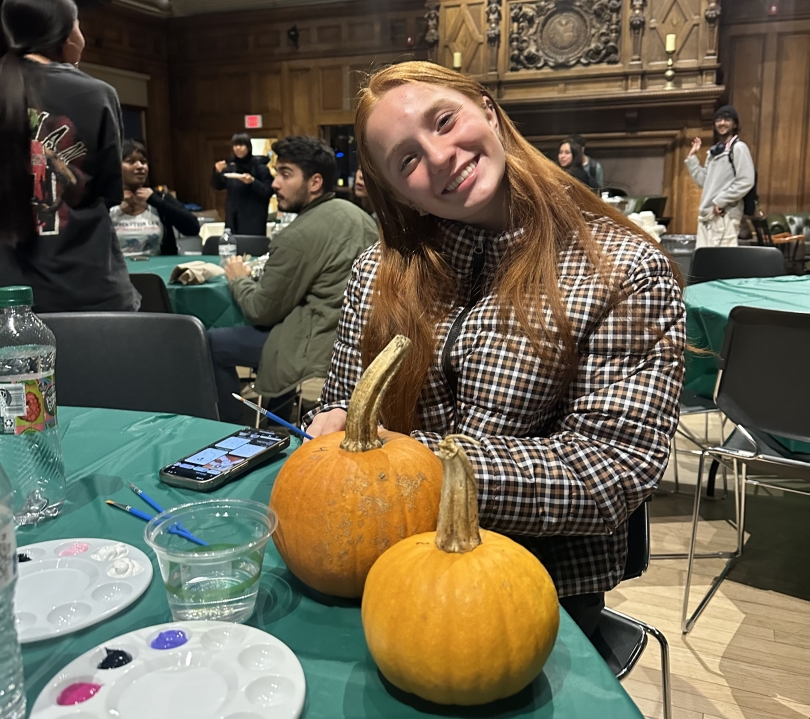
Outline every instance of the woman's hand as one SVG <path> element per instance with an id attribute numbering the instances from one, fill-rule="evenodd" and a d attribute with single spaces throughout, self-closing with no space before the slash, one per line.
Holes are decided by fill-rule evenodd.
<path id="1" fill-rule="evenodd" d="M 688 157 L 695 156 L 700 149 L 702 145 L 702 141 L 699 137 L 695 137 L 692 142 L 692 143 Z"/>
<path id="2" fill-rule="evenodd" d="M 255 179 L 253 176 L 248 173 L 243 173 L 238 179 L 242 181 L 245 184 L 251 184 L 253 183 Z"/>
<path id="3" fill-rule="evenodd" d="M 219 161 L 215 163 L 215 168 L 216 172 L 221 173 L 225 170 L 227 166 L 227 162 L 223 160 L 224 161 Z"/>
<path id="4" fill-rule="evenodd" d="M 306 432 L 314 438 L 336 432 L 345 430 L 347 413 L 345 410 L 338 408 L 317 414 Z"/>

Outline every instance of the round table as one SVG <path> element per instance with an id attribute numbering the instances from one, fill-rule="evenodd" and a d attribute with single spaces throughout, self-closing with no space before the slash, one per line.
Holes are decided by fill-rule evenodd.
<path id="1" fill-rule="evenodd" d="M 359 602 L 316 596 L 287 571 L 271 540 L 267 547 L 256 610 L 248 623 L 270 633 L 288 645 L 300 659 L 307 680 L 307 697 L 303 715 L 306 719 L 419 718 L 430 716 L 522 717 L 580 719 L 642 719 L 642 715 L 594 649 L 563 609 L 557 642 L 544 670 L 531 686 L 514 697 L 477 709 L 441 708 L 386 688 L 368 651 L 362 628 Z M 24 645 L 25 681 L 30 708 L 45 684 L 68 663 L 92 647 L 130 631 L 172 620 L 156 560 L 143 539 L 144 523 L 103 503 L 108 498 L 152 512 L 128 487 L 130 480 L 166 508 L 209 496 L 162 485 L 157 478 L 158 469 L 234 431 L 234 425 L 183 416 L 113 410 L 64 407 L 58 411 L 68 482 L 67 501 L 61 517 L 37 526 L 18 529 L 18 545 L 45 540 L 93 536 L 115 539 L 141 548 L 152 558 L 155 574 L 148 591 L 130 607 L 105 622 L 61 638 Z M 218 496 L 249 498 L 266 504 L 279 468 L 298 441 L 281 456 L 212 494 Z"/>
<path id="2" fill-rule="evenodd" d="M 166 285 L 172 306 L 176 313 L 192 315 L 199 318 L 207 329 L 211 328 L 240 326 L 246 324 L 240 309 L 233 299 L 226 279 L 222 276 L 214 278 L 201 285 L 169 284 L 172 271 L 178 264 L 194 261 L 209 261 L 218 265 L 218 258 L 211 256 L 157 256 L 141 260 L 127 259 L 127 266 L 130 274 L 153 273 L 161 277 Z"/>

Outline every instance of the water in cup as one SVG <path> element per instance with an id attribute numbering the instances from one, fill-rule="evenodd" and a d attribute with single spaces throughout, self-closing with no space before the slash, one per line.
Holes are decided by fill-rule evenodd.
<path id="1" fill-rule="evenodd" d="M 252 614 L 258 591 L 263 558 L 255 551 L 250 555 L 194 567 L 180 562 L 172 563 L 164 580 L 169 605 L 174 620 L 213 620 L 243 622 Z M 216 548 L 227 548 L 215 544 Z"/>

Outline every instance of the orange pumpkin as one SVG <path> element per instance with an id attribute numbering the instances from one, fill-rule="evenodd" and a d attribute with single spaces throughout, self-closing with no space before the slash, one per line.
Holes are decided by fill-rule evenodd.
<path id="1" fill-rule="evenodd" d="M 286 461 L 276 479 L 269 502 L 280 521 L 272 539 L 291 572 L 307 585 L 325 594 L 353 598 L 361 597 L 368 571 L 379 556 L 393 544 L 411 535 L 435 529 L 441 489 L 442 463 L 428 448 L 406 435 L 378 430 L 379 405 L 384 392 L 411 347 L 411 341 L 398 335 L 368 367 L 355 388 L 347 413 L 346 431 L 319 437 L 302 445 Z"/>
<path id="2" fill-rule="evenodd" d="M 559 607 L 555 587 L 545 568 L 529 551 L 501 534 L 478 529 L 477 486 L 469 461 L 461 448 L 449 437 L 441 441 L 438 452 L 445 470 L 437 531 L 409 537 L 385 552 L 368 574 L 362 604 L 362 620 L 368 647 L 382 674 L 396 687 L 433 702 L 444 704 L 476 705 L 511 696 L 527 686 L 540 673 L 554 646 L 559 624 Z"/>

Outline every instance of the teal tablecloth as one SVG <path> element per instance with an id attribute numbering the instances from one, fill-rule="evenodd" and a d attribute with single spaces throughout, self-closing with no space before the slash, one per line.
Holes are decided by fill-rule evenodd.
<path id="1" fill-rule="evenodd" d="M 317 601 L 285 568 L 271 541 L 267 548 L 256 611 L 248 623 L 269 632 L 291 647 L 302 663 L 307 683 L 307 697 L 303 715 L 304 719 L 400 719 L 433 716 L 456 717 L 526 717 L 568 719 L 641 719 L 641 713 L 588 641 L 563 610 L 557 643 L 543 672 L 530 687 L 511 699 L 474 709 L 442 708 L 414 700 L 413 707 L 397 699 L 386 689 L 365 645 L 358 602 L 341 600 Z M 143 541 L 144 523 L 104 504 L 107 497 L 141 507 L 140 501 L 127 487 L 131 480 L 165 507 L 205 497 L 193 492 L 171 488 L 157 482 L 157 469 L 233 431 L 230 425 L 191 417 L 95 409 L 60 408 L 60 423 L 68 481 L 68 498 L 63 514 L 52 522 L 18 531 L 18 544 L 62 538 L 98 536 L 130 543 L 153 555 Z M 29 707 L 50 679 L 69 662 L 96 645 L 132 630 L 172 620 L 157 565 L 153 558 L 155 576 L 147 592 L 129 608 L 105 622 L 58 639 L 23 645 Z M 276 460 L 215 493 L 267 502 L 275 476 L 283 460 Z"/>
<path id="2" fill-rule="evenodd" d="M 810 312 L 810 276 L 785 276 L 774 278 L 756 278 L 713 281 L 690 286 L 685 290 L 685 298 L 688 341 L 694 346 L 710 350 L 716 354 L 700 356 L 687 353 L 685 387 L 701 396 L 713 398 L 718 369 L 717 359 L 722 349 L 725 330 L 731 310 L 737 306 L 747 306 L 774 310 Z"/>
<path id="3" fill-rule="evenodd" d="M 218 257 L 202 256 L 160 256 L 136 261 L 129 258 L 126 262 L 130 274 L 143 273 L 151 273 L 159 275 L 167 286 L 169 297 L 175 313 L 197 316 L 207 328 L 227 327 L 244 325 L 245 321 L 241 311 L 233 299 L 225 277 L 214 278 L 202 285 L 169 284 L 171 272 L 179 263 L 200 260 L 218 262 Z"/>

